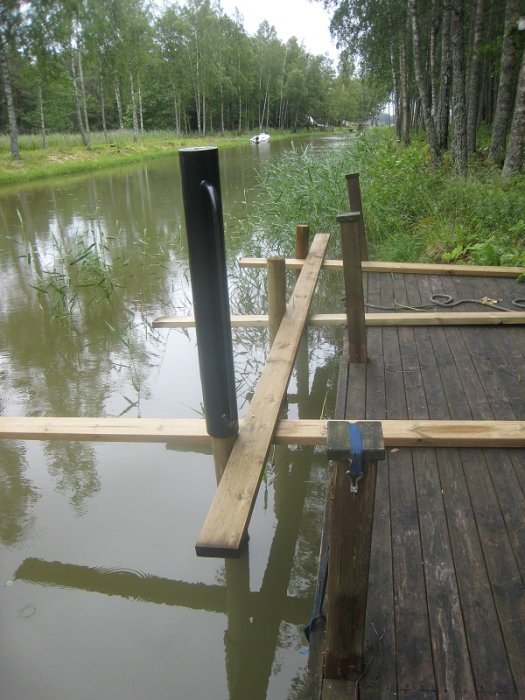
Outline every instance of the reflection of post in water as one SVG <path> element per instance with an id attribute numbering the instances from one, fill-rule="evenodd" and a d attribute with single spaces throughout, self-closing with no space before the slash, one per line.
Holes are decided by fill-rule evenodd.
<path id="1" fill-rule="evenodd" d="M 217 483 L 221 480 L 238 433 L 238 422 L 225 251 L 218 155 L 217 148 L 186 148 L 179 151 L 181 179 L 188 245 L 190 273 L 192 288 L 201 379 L 207 430 L 211 438 Z M 230 697 L 236 697 L 236 689 L 243 666 L 241 660 L 250 626 L 248 602 L 249 598 L 249 559 L 248 546 L 246 542 L 239 560 L 225 561 L 226 599 L 228 626 L 225 636 L 226 668 Z"/>
<path id="2" fill-rule="evenodd" d="M 135 601 L 198 610 L 225 615 L 227 594 L 225 586 L 200 583 L 193 583 L 158 577 L 131 570 L 90 567 L 30 557 L 22 562 L 13 575 L 13 579 L 29 583 L 98 593 L 103 595 L 116 596 Z M 308 602 L 303 599 L 287 597 L 282 618 L 291 624 L 301 624 L 308 612 Z M 260 592 L 249 593 L 249 599 L 246 604 L 252 612 L 260 605 Z"/>

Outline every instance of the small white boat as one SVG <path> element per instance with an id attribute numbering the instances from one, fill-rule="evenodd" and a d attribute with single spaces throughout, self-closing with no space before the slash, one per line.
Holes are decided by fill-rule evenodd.
<path id="1" fill-rule="evenodd" d="M 266 132 L 261 132 L 250 139 L 251 142 L 257 144 L 269 141 L 270 137 L 269 134 L 265 133 Z"/>

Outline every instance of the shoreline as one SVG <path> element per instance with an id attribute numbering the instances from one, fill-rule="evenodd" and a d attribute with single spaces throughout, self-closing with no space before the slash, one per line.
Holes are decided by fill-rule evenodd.
<path id="1" fill-rule="evenodd" d="M 124 132 L 112 132 L 105 137 L 102 132 L 92 133 L 93 143 L 91 148 L 87 149 L 79 143 L 80 135 L 56 135 L 48 137 L 51 144 L 47 149 L 31 146 L 24 148 L 24 141 L 35 140 L 36 136 L 20 136 L 21 159 L 17 161 L 12 159 L 9 154 L 2 151 L 0 155 L 0 189 L 14 188 L 40 181 L 104 171 L 113 168 L 137 164 L 145 161 L 176 155 L 179 148 L 195 145 L 233 148 L 249 145 L 249 134 L 239 136 L 231 133 L 223 135 L 200 136 L 196 135 L 180 136 L 167 132 L 160 134 L 156 132 L 142 134 L 135 142 L 130 131 Z M 296 132 L 270 132 L 272 140 L 284 140 L 292 137 L 303 138 L 319 132 L 304 130 Z"/>

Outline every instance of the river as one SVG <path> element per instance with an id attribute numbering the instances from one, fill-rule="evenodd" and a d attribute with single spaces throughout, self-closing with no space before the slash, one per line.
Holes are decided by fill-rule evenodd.
<path id="1" fill-rule="evenodd" d="M 216 487 L 212 457 L 206 451 L 178 451 L 164 445 L 2 440 L 0 444 L 0 699 L 5 700 L 287 700 L 301 697 L 308 655 L 302 626 L 308 621 L 314 595 L 327 466 L 324 454 L 310 448 L 277 448 L 271 452 L 250 526 L 249 550 L 240 562 L 198 558 L 193 548 Z M 5 416 L 95 416 L 196 417 L 202 415 L 195 330 L 153 330 L 152 321 L 159 315 L 192 312 L 177 156 L 169 158 L 88 177 L 70 178 L 0 194 L 0 274 L 2 281 L 0 332 L 1 414 Z M 236 312 L 264 313 L 264 271 L 239 271 L 235 261 L 243 242 L 233 233 L 235 220 L 248 215 L 256 184 L 255 172 L 291 146 L 287 141 L 220 151 L 221 179 L 232 303 Z M 288 416 L 317 417 L 333 407 L 339 332 L 310 329 L 289 386 Z M 242 417 L 264 362 L 267 339 L 265 329 L 233 329 L 239 412 Z"/>

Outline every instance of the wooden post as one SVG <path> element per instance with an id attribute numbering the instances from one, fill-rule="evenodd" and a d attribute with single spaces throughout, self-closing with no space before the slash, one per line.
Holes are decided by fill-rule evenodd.
<path id="1" fill-rule="evenodd" d="M 269 344 L 271 348 L 280 326 L 283 317 L 286 311 L 286 287 L 285 258 L 281 256 L 273 256 L 268 258 L 267 262 L 268 268 L 267 274 L 268 296 L 269 334 Z"/>
<path id="2" fill-rule="evenodd" d="M 308 329 L 305 328 L 300 343 L 296 360 L 297 391 L 299 395 L 307 395 L 309 392 L 309 373 L 308 350 Z M 309 249 L 309 237 L 310 231 L 308 225 L 296 225 L 296 234 L 295 255 L 296 259 L 306 259 Z M 301 272 L 298 269 L 296 276 Z"/>
<path id="3" fill-rule="evenodd" d="M 360 212 L 339 215 L 337 219 L 340 224 L 345 290 L 349 361 L 352 362 L 367 363 L 367 350 L 364 299 L 363 290 L 359 225 Z"/>
<path id="4" fill-rule="evenodd" d="M 300 225 L 300 224 L 296 226 L 296 236 L 295 257 L 299 259 L 306 259 L 309 249 L 309 225 Z"/>
<path id="5" fill-rule="evenodd" d="M 351 212 L 360 212 L 359 231 L 361 250 L 361 260 L 366 261 L 368 260 L 368 249 L 366 233 L 365 229 L 363 212 L 359 177 L 359 173 L 346 174 L 347 191 Z"/>
<path id="6" fill-rule="evenodd" d="M 361 463 L 362 476 L 350 475 L 356 465 L 356 446 L 352 444 L 350 421 L 328 421 L 327 444 L 328 457 L 333 460 L 335 473 L 332 483 L 327 592 L 326 624 L 326 642 L 324 660 L 324 677 L 331 679 L 357 679 L 363 673 L 363 664 L 365 621 L 374 508 L 377 461 L 384 458 L 384 445 L 380 424 L 376 422 L 360 422 L 353 425 L 354 435 L 357 428 Z"/>

